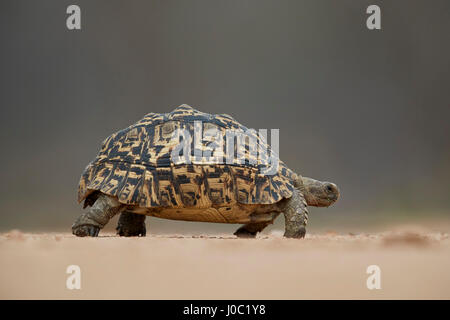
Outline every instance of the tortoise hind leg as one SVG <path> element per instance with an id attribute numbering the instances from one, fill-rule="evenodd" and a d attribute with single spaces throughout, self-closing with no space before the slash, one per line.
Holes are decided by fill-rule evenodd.
<path id="1" fill-rule="evenodd" d="M 125 205 L 119 203 L 117 199 L 104 194 L 100 194 L 96 200 L 87 212 L 79 216 L 72 226 L 72 233 L 77 236 L 81 237 L 88 236 L 94 237 L 98 236 L 99 231 L 108 223 L 111 218 L 125 209 Z"/>
<path id="2" fill-rule="evenodd" d="M 272 223 L 270 220 L 270 222 L 266 222 L 250 223 L 243 225 L 233 234 L 240 238 L 255 238 L 257 233 L 262 231 L 264 229 L 270 224 Z"/>
<path id="3" fill-rule="evenodd" d="M 118 235 L 127 237 L 140 236 L 144 237 L 146 234 L 146 228 L 145 221 L 146 215 L 141 214 L 137 214 L 129 211 L 124 211 L 121 215 L 119 219 L 118 224 L 116 228 Z"/>

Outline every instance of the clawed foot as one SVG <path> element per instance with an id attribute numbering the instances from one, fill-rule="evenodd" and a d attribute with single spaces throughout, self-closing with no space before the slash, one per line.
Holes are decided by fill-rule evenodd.
<path id="1" fill-rule="evenodd" d="M 300 227 L 299 230 L 294 231 L 290 231 L 286 230 L 284 236 L 284 237 L 289 238 L 296 238 L 300 239 L 305 237 L 306 232 L 306 228 L 304 227 Z"/>
<path id="2" fill-rule="evenodd" d="M 88 236 L 93 237 L 97 237 L 99 233 L 100 229 L 99 227 L 92 225 L 82 225 L 80 226 L 72 227 L 72 233 L 77 236 L 80 237 L 84 237 Z"/>
<path id="3" fill-rule="evenodd" d="M 145 237 L 146 235 L 146 228 L 145 223 L 144 223 L 139 226 L 134 225 L 132 226 L 123 225 L 119 224 L 116 228 L 118 236 L 133 237 Z"/>
<path id="4" fill-rule="evenodd" d="M 145 215 L 137 214 L 130 212 L 123 212 L 120 217 L 116 229 L 118 235 L 128 237 L 145 237 L 146 234 Z"/>
<path id="5" fill-rule="evenodd" d="M 235 235 L 239 238 L 255 238 L 257 233 L 258 232 L 251 232 L 245 229 L 241 228 L 240 228 L 233 234 Z"/>

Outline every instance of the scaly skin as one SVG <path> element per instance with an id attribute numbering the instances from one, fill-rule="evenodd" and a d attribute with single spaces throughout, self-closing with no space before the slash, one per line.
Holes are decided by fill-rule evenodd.
<path id="1" fill-rule="evenodd" d="M 285 223 L 285 231 L 284 236 L 288 238 L 304 238 L 306 233 L 306 226 L 308 217 L 307 204 L 302 193 L 295 189 L 291 198 L 287 201 L 284 209 Z"/>
<path id="2" fill-rule="evenodd" d="M 109 221 L 113 217 L 117 214 L 124 210 L 126 206 L 120 203 L 119 203 L 117 199 L 103 194 L 101 194 L 90 209 L 85 213 L 79 216 L 78 218 L 72 226 L 72 232 L 74 235 L 82 237 L 87 236 L 95 237 L 98 236 L 99 230 L 103 228 Z"/>

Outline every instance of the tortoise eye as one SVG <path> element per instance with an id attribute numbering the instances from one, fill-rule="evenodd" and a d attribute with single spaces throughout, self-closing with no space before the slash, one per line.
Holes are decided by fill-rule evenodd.
<path id="1" fill-rule="evenodd" d="M 326 191 L 331 191 L 329 192 L 333 191 L 333 187 L 331 185 L 327 185 L 326 189 L 328 190 Z"/>

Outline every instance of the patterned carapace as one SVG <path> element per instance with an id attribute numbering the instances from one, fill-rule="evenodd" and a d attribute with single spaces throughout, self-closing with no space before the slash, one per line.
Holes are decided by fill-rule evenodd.
<path id="1" fill-rule="evenodd" d="M 268 165 L 263 159 L 251 158 L 255 156 L 246 145 L 241 145 L 246 159 L 242 164 L 237 161 L 229 164 L 204 162 L 194 156 L 196 146 L 191 140 L 192 150 L 190 157 L 193 161 L 189 164 L 174 164 L 171 155 L 178 142 L 172 136 L 176 129 L 188 130 L 191 138 L 195 136 L 195 123 L 201 122 L 203 131 L 214 128 L 225 135 L 225 130 L 235 130 L 248 133 L 248 129 L 228 115 L 212 115 L 198 111 L 187 105 L 181 105 L 172 112 L 159 114 L 155 113 L 148 114 L 141 120 L 125 129 L 113 134 L 104 141 L 100 153 L 86 168 L 79 183 L 78 198 L 80 203 L 96 190 L 108 195 L 117 197 L 121 203 L 149 208 L 156 207 L 187 208 L 187 207 L 204 208 L 236 204 L 271 204 L 290 197 L 294 188 L 293 183 L 297 176 L 280 160 L 276 174 L 266 175 L 260 173 L 260 167 Z M 257 145 L 262 148 L 269 148 L 265 140 L 256 136 Z M 202 148 L 208 149 L 207 141 L 203 141 Z"/>

